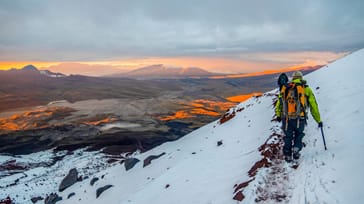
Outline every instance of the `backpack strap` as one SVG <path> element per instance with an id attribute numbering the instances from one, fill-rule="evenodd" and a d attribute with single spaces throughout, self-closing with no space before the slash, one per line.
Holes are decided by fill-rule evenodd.
<path id="1" fill-rule="evenodd" d="M 307 97 L 305 93 L 305 87 L 308 85 L 303 84 L 299 84 L 295 87 L 297 87 L 298 96 L 301 108 L 301 110 L 300 110 L 303 114 L 304 119 L 307 120 L 306 108 L 307 106 Z"/>

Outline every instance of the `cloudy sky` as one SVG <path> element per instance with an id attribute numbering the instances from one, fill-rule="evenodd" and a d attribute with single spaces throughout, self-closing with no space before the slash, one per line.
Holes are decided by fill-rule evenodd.
<path id="1" fill-rule="evenodd" d="M 281 66 L 312 62 L 317 63 L 333 60 L 348 52 L 354 51 L 364 47 L 364 0 L 358 0 L 253 0 L 146 0 L 53 0 L 0 0 L 0 64 L 23 62 L 53 63 L 60 62 L 108 63 L 120 68 L 158 62 L 179 66 L 203 66 L 220 71 L 224 69 L 228 72 L 241 71 L 262 67 L 267 70 L 271 64 L 273 68 Z"/>

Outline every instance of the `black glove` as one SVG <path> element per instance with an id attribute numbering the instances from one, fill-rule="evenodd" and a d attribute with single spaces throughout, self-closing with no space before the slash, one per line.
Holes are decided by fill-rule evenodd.
<path id="1" fill-rule="evenodd" d="M 321 122 L 319 122 L 318 125 L 319 128 L 322 128 L 323 127 L 323 123 Z"/>
<path id="2" fill-rule="evenodd" d="M 278 116 L 276 119 L 278 122 L 281 122 L 281 117 Z"/>

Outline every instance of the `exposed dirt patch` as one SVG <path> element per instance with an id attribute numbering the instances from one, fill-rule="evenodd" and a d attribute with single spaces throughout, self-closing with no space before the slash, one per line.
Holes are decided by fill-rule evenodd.
<path id="1" fill-rule="evenodd" d="M 283 135 L 276 132 L 273 132 L 263 145 L 258 148 L 261 153 L 262 159 L 256 162 L 249 171 L 248 174 L 251 178 L 250 180 L 235 185 L 234 195 L 233 199 L 235 200 L 242 201 L 245 197 L 243 193 L 244 189 L 248 187 L 251 182 L 257 179 L 264 181 L 260 183 L 259 181 L 260 185 L 256 187 L 255 191 L 256 197 L 255 202 L 258 203 L 264 201 L 270 201 L 274 203 L 281 202 L 287 200 L 289 197 L 286 190 L 288 181 L 288 174 L 284 166 L 283 156 L 282 152 L 283 142 Z M 264 167 L 268 173 L 258 177 L 257 176 L 258 171 L 262 170 Z"/>
<path id="2" fill-rule="evenodd" d="M 221 125 L 222 124 L 230 120 L 235 117 L 236 114 L 235 109 L 234 111 L 225 113 L 220 119 L 219 121 Z"/>

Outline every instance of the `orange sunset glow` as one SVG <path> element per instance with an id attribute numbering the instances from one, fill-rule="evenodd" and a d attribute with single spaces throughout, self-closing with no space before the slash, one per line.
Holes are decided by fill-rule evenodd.
<path id="1" fill-rule="evenodd" d="M 221 102 L 201 99 L 195 100 L 190 103 L 186 104 L 180 104 L 185 106 L 185 108 L 186 109 L 177 111 L 172 115 L 161 117 L 158 119 L 165 121 L 180 119 L 192 118 L 196 115 L 204 115 L 209 116 L 216 117 L 220 116 L 223 112 L 234 106 L 238 103 L 245 101 L 252 97 L 258 97 L 262 95 L 262 93 L 250 93 L 252 94 L 241 95 L 228 97 L 227 100 L 230 102 Z"/>
<path id="2" fill-rule="evenodd" d="M 37 67 L 48 67 L 50 66 L 59 64 L 61 62 L 47 62 L 31 61 L 27 61 L 19 62 L 13 61 L 15 62 L 0 61 L 0 70 L 7 70 L 13 68 L 21 68 L 30 64 L 31 64 Z"/>
<path id="3" fill-rule="evenodd" d="M 182 119 L 191 118 L 195 117 L 195 115 L 205 115 L 209 116 L 218 117 L 219 116 L 221 112 L 225 111 L 235 105 L 236 105 L 236 103 L 230 102 L 220 102 L 207 100 L 200 99 L 190 102 L 192 103 L 188 103 L 180 104 L 185 106 L 185 110 L 180 110 L 176 112 L 172 115 L 164 117 L 161 117 L 158 119 L 166 121 L 178 119 Z"/>
<path id="4" fill-rule="evenodd" d="M 234 96 L 226 98 L 228 100 L 232 102 L 234 102 L 239 103 L 247 100 L 252 97 L 257 97 L 262 96 L 262 93 L 252 93 L 250 94 L 242 95 Z"/>
<path id="5" fill-rule="evenodd" d="M 275 74 L 283 72 L 287 72 L 299 70 L 303 69 L 307 67 L 324 66 L 324 64 L 316 64 L 316 63 L 312 61 L 309 61 L 302 64 L 296 65 L 293 66 L 280 69 L 272 70 L 274 69 L 268 70 L 263 70 L 265 71 L 251 73 L 245 74 L 236 74 L 220 76 L 215 76 L 209 78 L 213 79 L 230 78 L 240 78 L 245 77 L 260 76 L 264 75 Z"/>
<path id="6" fill-rule="evenodd" d="M 67 116 L 75 110 L 65 107 L 51 107 L 49 108 L 40 108 L 35 110 L 29 111 L 19 114 L 15 114 L 8 118 L 0 118 L 0 133 L 3 132 L 19 130 L 23 130 L 43 128 L 50 126 L 49 122 L 51 118 L 62 118 Z"/>
<path id="7" fill-rule="evenodd" d="M 165 58 L 159 57 L 139 58 L 104 61 L 88 61 L 66 62 L 26 61 L 0 61 L 0 70 L 5 70 L 13 68 L 21 68 L 30 64 L 42 69 L 47 69 L 59 65 L 64 64 L 64 66 L 59 66 L 57 70 L 53 70 L 62 73 L 62 69 L 66 69 L 68 64 L 76 63 L 88 65 L 92 66 L 94 74 L 92 75 L 97 75 L 97 72 L 103 73 L 104 69 L 111 68 L 117 71 L 129 71 L 134 69 L 157 64 L 161 64 L 172 67 L 199 67 L 211 72 L 230 74 L 244 73 L 263 72 L 261 74 L 266 74 L 277 73 L 276 69 L 282 71 L 298 69 L 307 66 L 323 65 L 330 61 L 334 60 L 343 56 L 348 53 L 309 52 L 295 52 L 293 53 L 261 53 L 244 55 L 240 58 L 204 57 L 173 57 Z M 79 74 L 76 66 L 72 67 L 73 74 Z M 245 75 L 248 76 L 255 76 L 253 75 Z M 66 72 L 70 70 L 63 70 Z"/>
<path id="8" fill-rule="evenodd" d="M 281 68 L 284 64 L 273 64 L 254 62 L 245 61 L 233 59 L 215 58 L 208 58 L 186 57 L 164 58 L 160 58 L 156 58 L 136 59 L 129 60 L 111 61 L 95 61 L 73 62 L 38 62 L 34 61 L 24 62 L 0 62 L 0 70 L 7 70 L 13 68 L 19 69 L 27 65 L 31 64 L 38 68 L 46 69 L 51 66 L 58 65 L 64 63 L 77 63 L 91 65 L 109 66 L 120 70 L 121 71 L 128 71 L 139 68 L 152 65 L 159 64 L 163 64 L 167 66 L 176 67 L 199 67 L 205 69 L 209 71 L 221 73 L 229 73 L 250 72 L 260 68 L 271 68 L 276 69 Z M 56 71 L 62 72 L 62 70 L 58 70 Z"/>

